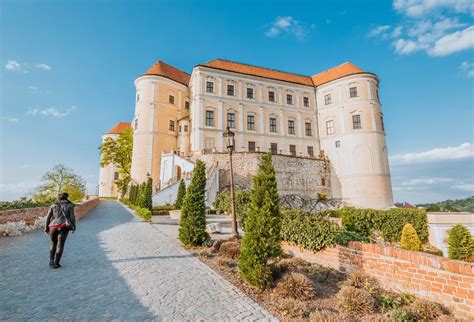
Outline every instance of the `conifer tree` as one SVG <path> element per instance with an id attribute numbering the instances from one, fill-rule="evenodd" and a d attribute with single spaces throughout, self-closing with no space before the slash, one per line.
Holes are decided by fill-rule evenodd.
<path id="1" fill-rule="evenodd" d="M 448 257 L 451 259 L 460 260 L 470 262 L 474 262 L 474 239 L 467 228 L 464 226 L 460 224 L 456 225 L 448 231 Z"/>
<path id="2" fill-rule="evenodd" d="M 145 199 L 145 194 L 146 182 L 143 182 L 143 183 L 139 185 L 138 191 L 137 204 L 138 207 L 142 208 L 144 207 Z"/>
<path id="3" fill-rule="evenodd" d="M 403 249 L 415 251 L 422 251 L 421 242 L 416 231 L 412 225 L 410 224 L 405 224 L 402 231 L 400 246 Z"/>
<path id="4" fill-rule="evenodd" d="M 279 207 L 279 198 L 274 168 L 272 164 L 271 153 L 267 153 L 262 156 L 257 174 L 253 179 L 253 185 L 251 190 L 250 203 L 245 223 L 245 234 L 242 241 L 241 252 L 238 263 L 239 271 L 244 280 L 254 286 L 262 288 L 267 286 L 271 282 L 272 276 L 268 263 L 270 259 L 276 259 L 280 256 L 282 251 L 280 246 L 281 238 L 280 234 L 281 226 L 281 217 Z"/>
<path id="5" fill-rule="evenodd" d="M 129 203 L 133 205 L 134 203 L 135 186 L 133 183 L 132 183 L 130 187 L 129 196 Z"/>
<path id="6" fill-rule="evenodd" d="M 206 182 L 205 165 L 202 161 L 198 160 L 194 167 L 192 180 L 186 192 L 181 210 L 181 217 L 179 231 L 179 240 L 185 245 L 201 245 L 209 239 L 210 237 L 206 231 L 205 198 L 206 198 L 205 191 Z"/>
<path id="7" fill-rule="evenodd" d="M 182 208 L 183 200 L 185 196 L 186 192 L 186 187 L 185 183 L 183 179 L 181 179 L 179 186 L 176 200 L 174 206 L 176 209 L 180 209 Z"/>
<path id="8" fill-rule="evenodd" d="M 145 185 L 144 192 L 144 199 L 142 208 L 145 208 L 151 211 L 153 207 L 152 206 L 152 191 L 153 181 L 151 177 L 149 176 Z"/>

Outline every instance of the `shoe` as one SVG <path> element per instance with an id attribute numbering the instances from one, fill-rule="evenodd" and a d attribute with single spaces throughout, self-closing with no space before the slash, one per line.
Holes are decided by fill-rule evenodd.
<path id="1" fill-rule="evenodd" d="M 51 260 L 49 263 L 49 267 L 55 266 L 54 265 L 54 261 Z"/>
<path id="2" fill-rule="evenodd" d="M 54 265 L 50 267 L 53 269 L 56 269 L 60 267 L 60 266 L 56 264 L 52 264 Z"/>
<path id="3" fill-rule="evenodd" d="M 60 265 L 59 263 L 55 265 L 59 268 L 63 266 L 61 265 Z"/>

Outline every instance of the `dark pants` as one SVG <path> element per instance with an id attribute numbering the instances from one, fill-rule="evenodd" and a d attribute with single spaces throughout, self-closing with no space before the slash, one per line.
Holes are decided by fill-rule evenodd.
<path id="1" fill-rule="evenodd" d="M 69 231 L 68 229 L 64 228 L 50 228 L 49 234 L 51 239 L 50 254 L 50 261 L 55 263 L 53 264 L 59 264 L 63 251 L 66 239 L 68 235 Z"/>

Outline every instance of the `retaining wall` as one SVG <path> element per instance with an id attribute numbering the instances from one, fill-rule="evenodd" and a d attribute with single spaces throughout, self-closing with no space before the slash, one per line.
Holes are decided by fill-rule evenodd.
<path id="1" fill-rule="evenodd" d="M 327 248 L 319 252 L 314 252 L 283 242 L 282 247 L 286 253 L 303 259 L 309 262 L 331 267 L 347 274 L 353 271 L 361 271 L 378 279 L 385 288 L 396 290 L 417 295 L 419 297 L 438 302 L 450 308 L 460 317 L 474 319 L 474 263 L 470 263 L 448 259 L 443 257 L 373 244 L 368 244 L 356 242 L 351 242 L 346 246 L 338 246 Z"/>

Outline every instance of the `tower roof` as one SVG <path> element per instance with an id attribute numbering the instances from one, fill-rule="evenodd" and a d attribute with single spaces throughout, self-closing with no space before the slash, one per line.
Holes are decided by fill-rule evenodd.
<path id="1" fill-rule="evenodd" d="M 318 86 L 339 78 L 355 74 L 364 73 L 365 71 L 350 62 L 346 62 L 340 65 L 329 69 L 323 72 L 311 76 L 313 82 L 315 86 Z"/>
<path id="2" fill-rule="evenodd" d="M 152 66 L 151 66 L 144 75 L 153 75 L 162 76 L 177 82 L 186 86 L 188 86 L 190 78 L 189 74 L 160 60 L 159 60 Z"/>
<path id="3" fill-rule="evenodd" d="M 226 60 L 222 59 L 216 59 L 211 61 L 204 64 L 198 65 L 201 66 L 224 70 L 243 74 L 256 76 L 300 84 L 308 86 L 314 86 L 310 77 L 276 70 L 267 68 L 250 65 Z"/>
<path id="4" fill-rule="evenodd" d="M 109 130 L 106 134 L 119 134 L 125 131 L 130 128 L 131 128 L 131 124 L 127 122 L 118 122 L 113 128 Z"/>

